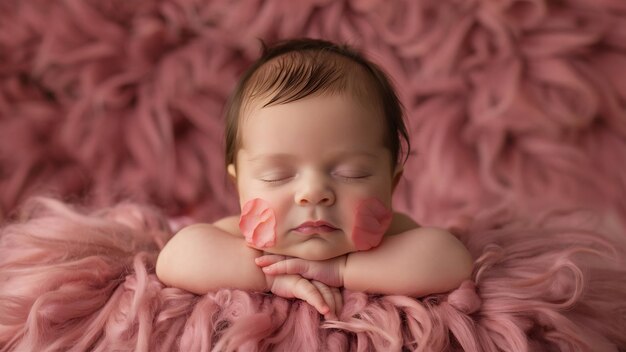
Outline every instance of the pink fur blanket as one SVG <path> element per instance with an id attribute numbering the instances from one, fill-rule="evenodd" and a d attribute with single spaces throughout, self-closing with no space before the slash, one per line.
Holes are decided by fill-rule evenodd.
<path id="1" fill-rule="evenodd" d="M 0 1 L 0 351 L 47 350 L 310 350 L 579 350 L 626 351 L 626 269 L 623 257 L 626 239 L 626 3 L 621 0 L 344 0 L 266 1 L 124 0 Z M 200 297 L 161 285 L 154 275 L 155 255 L 180 222 L 213 220 L 237 211 L 235 191 L 227 184 L 223 162 L 221 109 L 239 74 L 259 53 L 259 41 L 307 35 L 347 43 L 363 51 L 391 75 L 405 107 L 414 149 L 394 199 L 394 206 L 424 224 L 451 228 L 467 244 L 476 260 L 473 278 L 454 292 L 418 299 L 344 292 L 346 306 L 339 320 L 323 322 L 308 305 L 267 295 L 225 290 Z M 30 197 L 49 194 L 63 201 Z"/>
<path id="2" fill-rule="evenodd" d="M 622 254 L 624 249 L 616 247 L 606 235 L 617 231 L 616 224 L 609 218 L 599 218 L 588 212 L 548 213 L 531 221 L 513 221 L 507 213 L 480 215 L 463 231 L 462 237 L 476 259 L 473 281 L 467 281 L 453 292 L 418 299 L 402 296 L 377 296 L 344 291 L 344 308 L 338 321 L 320 321 L 320 315 L 308 304 L 267 294 L 228 290 L 197 296 L 178 289 L 164 287 L 155 276 L 154 267 L 158 250 L 172 233 L 164 216 L 152 208 L 126 204 L 88 214 L 78 212 L 57 201 L 43 198 L 31 201 L 20 213 L 20 221 L 2 229 L 0 242 L 0 350 L 29 351 L 85 350 L 196 351 L 248 351 L 328 351 L 392 351 L 407 350 L 526 351 L 553 350 L 615 351 L 626 346 L 626 300 L 626 271 Z"/>

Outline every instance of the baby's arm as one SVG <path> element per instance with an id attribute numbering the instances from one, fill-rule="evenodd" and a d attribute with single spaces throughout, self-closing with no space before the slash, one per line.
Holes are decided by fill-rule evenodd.
<path id="1" fill-rule="evenodd" d="M 264 268 L 266 274 L 299 274 L 306 278 L 318 280 L 333 286 L 342 286 L 351 290 L 385 294 L 400 294 L 417 297 L 435 293 L 446 292 L 459 286 L 462 281 L 469 279 L 473 265 L 472 258 L 463 244 L 455 237 L 447 231 L 433 228 L 418 228 L 405 231 L 399 234 L 385 237 L 379 246 L 368 251 L 357 252 L 324 261 L 308 261 L 296 258 L 288 258 L 272 255 L 259 258 L 256 263 Z"/>
<path id="2" fill-rule="evenodd" d="M 187 227 L 178 232 L 167 244 L 160 253 L 156 265 L 156 274 L 164 284 L 187 290 L 197 294 L 203 294 L 225 288 L 230 288 L 261 292 L 270 291 L 282 297 L 289 298 L 295 297 L 306 301 L 328 318 L 334 318 L 337 310 L 341 304 L 340 298 L 332 288 L 328 288 L 324 284 L 306 279 L 299 275 L 266 276 L 255 264 L 255 259 L 263 253 L 247 246 L 242 238 L 231 234 L 215 226 L 207 224 L 195 224 Z"/>
<path id="3" fill-rule="evenodd" d="M 434 293 L 442 293 L 456 288 L 465 280 L 470 278 L 473 267 L 473 261 L 467 249 L 456 237 L 444 230 L 432 228 L 417 228 L 395 235 L 386 237 L 380 246 L 369 251 L 352 253 L 348 255 L 343 272 L 344 287 L 353 290 L 387 294 L 400 294 L 418 297 Z"/>
<path id="4" fill-rule="evenodd" d="M 254 267 L 254 260 L 263 253 L 245 245 L 242 240 L 217 227 L 207 224 L 197 224 L 186 227 L 177 233 L 166 245 L 160 253 L 156 265 L 156 274 L 163 283 L 190 291 L 198 294 L 202 294 L 222 288 L 234 288 L 253 291 L 264 291 L 268 289 L 265 275 Z"/>

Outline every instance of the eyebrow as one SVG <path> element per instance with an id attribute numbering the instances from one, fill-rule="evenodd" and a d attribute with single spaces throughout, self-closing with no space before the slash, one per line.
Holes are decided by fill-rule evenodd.
<path id="1" fill-rule="evenodd" d="M 266 154 L 262 154 L 254 155 L 248 158 L 246 158 L 248 161 L 253 162 L 264 160 L 279 160 L 277 161 L 283 160 L 294 159 L 296 155 L 293 155 L 285 153 L 264 153 Z"/>
<path id="2" fill-rule="evenodd" d="M 286 153 L 265 153 L 252 156 L 246 159 L 251 162 L 255 162 L 267 160 L 286 161 L 297 158 L 297 156 L 292 154 Z M 336 158 L 357 157 L 365 157 L 371 159 L 377 159 L 380 157 L 370 152 L 358 150 L 356 151 L 344 151 L 337 153 Z"/>

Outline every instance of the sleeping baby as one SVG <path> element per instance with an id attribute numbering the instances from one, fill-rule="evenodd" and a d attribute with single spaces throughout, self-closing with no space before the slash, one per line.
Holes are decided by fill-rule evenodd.
<path id="1" fill-rule="evenodd" d="M 212 224 L 193 224 L 182 229 L 168 242 L 159 255 L 155 271 L 162 283 L 200 294 L 227 288 L 264 292 L 270 291 L 278 296 L 305 300 L 327 319 L 336 319 L 342 305 L 340 288 L 371 293 L 406 295 L 416 297 L 453 290 L 471 275 L 473 261 L 467 249 L 455 236 L 442 229 L 420 227 L 409 216 L 392 211 L 392 194 L 401 176 L 410 145 L 401 106 L 393 88 L 383 71 L 351 48 L 320 40 L 300 39 L 287 41 L 265 49 L 263 55 L 243 75 L 228 103 L 226 114 L 226 163 L 229 176 L 236 185 L 242 214 L 222 219 Z"/>

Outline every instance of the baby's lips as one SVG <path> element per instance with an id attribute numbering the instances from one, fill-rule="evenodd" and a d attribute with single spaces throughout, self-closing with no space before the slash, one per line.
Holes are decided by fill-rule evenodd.
<path id="1" fill-rule="evenodd" d="M 375 198 L 370 198 L 362 201 L 357 207 L 355 217 L 355 222 L 352 234 L 352 240 L 357 250 L 368 250 L 378 245 L 382 240 L 384 234 L 390 225 L 392 218 L 392 212 L 379 200 Z"/>
<path id="2" fill-rule="evenodd" d="M 274 246 L 276 238 L 276 231 L 275 233 L 276 221 L 273 210 L 270 208 L 269 203 L 259 198 L 255 198 L 245 203 L 240 218 L 239 227 L 242 232 L 247 243 L 257 248 L 266 248 Z"/>

